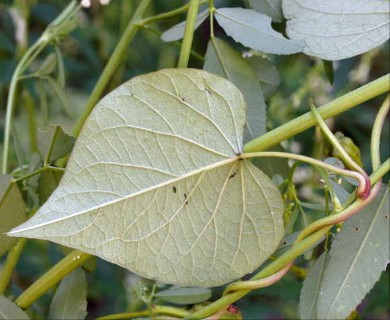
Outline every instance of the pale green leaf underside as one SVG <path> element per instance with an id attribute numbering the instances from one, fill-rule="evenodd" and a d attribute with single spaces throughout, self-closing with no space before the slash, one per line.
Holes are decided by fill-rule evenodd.
<path id="1" fill-rule="evenodd" d="M 242 137 L 245 118 L 245 103 L 239 90 L 227 80 L 204 71 L 192 69 L 168 69 L 134 78 L 107 95 L 95 108 L 85 125 L 72 153 L 66 172 L 58 188 L 48 201 L 32 219 L 12 231 L 12 235 L 48 239 L 98 256 L 127 268 L 145 277 L 156 279 L 161 282 L 192 286 L 216 286 L 240 277 L 258 267 L 277 247 L 283 233 L 281 197 L 270 180 L 247 160 L 240 160 L 237 156 L 242 150 Z"/>
<path id="2" fill-rule="evenodd" d="M 186 20 L 175 25 L 164 32 L 162 33 L 161 38 L 163 41 L 168 42 L 179 40 L 183 38 L 185 30 L 186 22 Z M 207 18 L 209 15 L 209 9 L 200 12 L 197 16 L 195 25 L 195 29 L 199 27 Z"/>
<path id="3" fill-rule="evenodd" d="M 26 313 L 21 310 L 16 304 L 4 296 L 0 296 L 0 319 L 9 320 L 19 319 L 22 320 L 28 320 L 29 318 L 26 314 Z"/>
<path id="4" fill-rule="evenodd" d="M 337 0 L 283 0 L 283 11 L 286 18 L 288 19 L 286 32 L 289 38 L 296 40 L 302 40 L 306 43 L 303 52 L 309 55 L 316 56 L 328 60 L 338 60 L 354 56 L 365 52 L 380 45 L 389 39 L 390 6 L 388 0 L 345 0 L 341 1 Z"/>
<path id="5" fill-rule="evenodd" d="M 320 319 L 344 319 L 354 310 L 378 280 L 382 271 L 386 270 L 386 267 L 389 262 L 389 254 L 390 250 L 389 241 L 390 236 L 389 215 L 389 187 L 383 186 L 383 190 L 380 194 L 372 203 L 345 223 L 342 231 L 338 234 L 334 243 L 331 248 L 327 264 L 321 284 L 320 294 L 317 301 L 317 317 Z"/>
<path id="6" fill-rule="evenodd" d="M 282 0 L 249 0 L 250 7 L 257 11 L 271 17 L 273 21 L 278 22 L 282 22 L 283 20 L 282 4 Z"/>
<path id="7" fill-rule="evenodd" d="M 247 120 L 245 125 L 244 136 L 244 143 L 266 133 L 266 106 L 259 79 L 247 60 L 237 51 L 221 40 L 214 37 L 209 41 L 205 57 L 204 70 L 208 71 L 221 76 L 233 82 L 240 90 L 244 96 L 247 105 L 246 112 L 246 116 Z"/>
<path id="8" fill-rule="evenodd" d="M 221 8 L 216 10 L 215 16 L 219 24 L 225 31 L 229 35 L 236 41 L 242 43 L 243 45 L 253 49 L 268 53 L 279 54 L 290 54 L 300 52 L 302 51 L 302 44 L 298 41 L 293 41 L 283 37 L 284 36 L 271 28 L 271 18 L 265 15 L 250 9 L 236 8 Z"/>
<path id="9" fill-rule="evenodd" d="M 85 319 L 87 312 L 87 286 L 85 272 L 80 266 L 63 279 L 54 296 L 50 306 L 50 311 L 47 319 L 65 319 L 63 320 L 72 319 Z"/>

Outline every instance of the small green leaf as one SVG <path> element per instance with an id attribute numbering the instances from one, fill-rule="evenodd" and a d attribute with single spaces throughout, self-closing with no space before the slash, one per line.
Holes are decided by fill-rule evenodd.
<path id="1" fill-rule="evenodd" d="M 238 157 L 243 151 L 243 133 L 245 121 L 245 100 L 237 87 L 227 80 L 202 70 L 192 69 L 167 69 L 136 77 L 125 83 L 102 99 L 95 108 L 86 122 L 69 159 L 66 171 L 59 186 L 49 199 L 31 219 L 11 232 L 12 236 L 22 236 L 49 240 L 87 252 L 127 268 L 141 275 L 161 282 L 189 286 L 218 286 L 253 271 L 270 256 L 277 247 L 283 235 L 283 204 L 280 194 L 270 179 L 248 160 Z"/>
<path id="2" fill-rule="evenodd" d="M 56 125 L 51 125 L 47 131 L 38 130 L 38 144 L 40 153 L 46 164 L 47 163 L 53 163 L 57 160 L 65 156 L 72 150 L 76 138 L 70 136 L 65 133 L 60 126 Z"/>
<path id="3" fill-rule="evenodd" d="M 337 0 L 330 0 L 326 1 L 320 0 L 283 0 L 283 11 L 286 18 L 288 19 L 286 32 L 289 38 L 298 41 L 304 41 L 305 45 L 302 51 L 306 54 L 318 57 L 327 60 L 339 60 L 354 56 L 368 51 L 386 42 L 389 38 L 389 33 L 390 8 L 388 0 L 345 0 L 341 1 Z"/>
<path id="4" fill-rule="evenodd" d="M 320 288 L 321 282 L 327 262 L 328 252 L 324 252 L 315 262 L 310 269 L 303 283 L 303 286 L 301 291 L 299 307 L 300 315 L 301 319 L 306 319 L 311 320 L 317 318 L 316 312 L 317 308 L 317 300 L 320 294 Z"/>
<path id="5" fill-rule="evenodd" d="M 271 24 L 271 18 L 265 15 L 250 9 L 236 8 L 221 8 L 216 10 L 215 16 L 219 24 L 225 31 L 229 35 L 236 41 L 242 43 L 243 45 L 253 49 L 268 53 L 281 54 L 289 54 L 301 52 L 303 45 L 298 41 L 293 41 L 286 38 L 281 34 L 272 29 Z"/>
<path id="6" fill-rule="evenodd" d="M 186 21 L 183 21 L 176 25 L 175 25 L 164 32 L 162 33 L 161 38 L 163 41 L 168 42 L 179 40 L 183 38 L 185 29 Z M 206 10 L 199 12 L 197 16 L 195 25 L 195 29 L 199 27 L 207 18 L 209 15 L 209 9 L 206 9 Z"/>
<path id="7" fill-rule="evenodd" d="M 272 18 L 273 21 L 278 22 L 282 22 L 283 20 L 282 4 L 282 0 L 249 0 L 249 4 L 251 8 L 252 8 L 256 11 L 266 15 Z"/>
<path id="8" fill-rule="evenodd" d="M 244 135 L 244 143 L 265 133 L 266 131 L 266 106 L 263 95 L 261 86 L 259 80 L 248 62 L 244 59 L 240 53 L 218 38 L 212 38 L 208 44 L 205 60 L 204 69 L 208 71 L 224 77 L 234 83 L 240 90 L 243 94 L 247 103 L 245 128 Z"/>
<path id="9" fill-rule="evenodd" d="M 390 231 L 389 220 L 389 187 L 383 186 L 381 192 L 373 202 L 345 223 L 341 232 L 337 234 L 335 241 L 330 251 L 328 261 L 321 284 L 320 294 L 317 303 L 317 317 L 321 319 L 344 319 L 355 309 L 365 296 L 372 288 L 386 267 L 390 259 L 389 256 L 390 249 L 389 244 Z"/>
<path id="10" fill-rule="evenodd" d="M 12 177 L 7 175 L 1 175 L 0 178 L 0 256 L 1 256 L 12 248 L 16 243 L 17 239 L 9 237 L 4 234 L 16 226 L 26 221 L 26 207 L 22 196 L 17 184 L 11 182 Z"/>
<path id="11" fill-rule="evenodd" d="M 187 288 L 172 288 L 158 292 L 155 296 L 157 298 L 167 302 L 184 305 L 202 303 L 200 302 L 206 301 L 211 298 L 212 293 L 210 289 L 206 288 L 193 288 L 189 287 Z"/>
<path id="12" fill-rule="evenodd" d="M 87 286 L 85 273 L 80 266 L 64 278 L 61 282 L 55 294 L 51 303 L 48 319 L 85 319 L 87 312 Z"/>
<path id="13" fill-rule="evenodd" d="M 252 67 L 260 81 L 260 82 L 265 99 L 269 99 L 276 91 L 281 81 L 279 73 L 275 65 L 266 57 L 254 55 L 248 59 Z"/>
<path id="14" fill-rule="evenodd" d="M 26 313 L 21 310 L 16 304 L 4 296 L 0 295 L 0 319 L 9 320 L 13 320 L 17 319 L 24 320 L 28 320 L 29 318 Z"/>

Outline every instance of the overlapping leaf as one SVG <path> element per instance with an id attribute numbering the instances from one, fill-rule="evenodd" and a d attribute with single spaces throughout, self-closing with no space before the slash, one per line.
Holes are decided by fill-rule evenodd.
<path id="1" fill-rule="evenodd" d="M 388 0 L 345 0 L 341 1 L 337 0 L 330 0 L 326 1 L 318 0 L 283 0 L 283 10 L 284 14 L 287 19 L 287 33 L 290 38 L 296 40 L 302 40 L 305 42 L 304 53 L 322 58 L 328 60 L 338 60 L 354 56 L 365 52 L 380 45 L 389 39 L 390 8 Z"/>
<path id="2" fill-rule="evenodd" d="M 248 62 L 244 59 L 240 53 L 218 38 L 211 38 L 208 44 L 205 60 L 204 69 L 208 71 L 224 77 L 234 83 L 244 95 L 247 106 L 246 115 L 247 120 L 245 124 L 244 137 L 244 143 L 259 136 L 266 132 L 266 107 L 259 79 Z"/>
<path id="3" fill-rule="evenodd" d="M 273 21 L 278 22 L 282 22 L 283 20 L 282 4 L 282 0 L 249 0 L 249 5 L 250 3 L 251 8 L 272 18 Z"/>
<path id="4" fill-rule="evenodd" d="M 239 158 L 243 145 L 242 138 L 245 119 L 245 106 L 243 97 L 237 88 L 227 80 L 204 71 L 191 69 L 161 71 L 137 77 L 122 85 L 103 99 L 96 107 L 85 125 L 69 160 L 67 170 L 58 187 L 48 201 L 32 219 L 12 231 L 12 235 L 51 240 L 98 256 L 145 276 L 162 282 L 196 286 L 211 286 L 223 284 L 255 269 L 275 250 L 283 234 L 282 203 L 280 195 L 269 179 L 248 161 Z"/>
<path id="5" fill-rule="evenodd" d="M 281 34 L 272 29 L 271 24 L 271 18 L 265 15 L 250 9 L 236 8 L 220 8 L 215 11 L 215 16 L 219 24 L 225 31 L 229 35 L 236 41 L 241 43 L 246 46 L 253 49 L 268 53 L 281 54 L 290 54 L 300 52 L 302 51 L 303 44 L 299 41 L 293 41 L 286 38 Z"/>
<path id="6" fill-rule="evenodd" d="M 1 175 L 0 178 L 0 256 L 2 255 L 12 248 L 16 243 L 17 239 L 6 236 L 5 232 L 9 231 L 9 229 L 14 227 L 22 223 L 26 220 L 26 206 L 23 199 L 22 195 L 16 183 L 11 183 L 12 177 L 8 175 Z"/>

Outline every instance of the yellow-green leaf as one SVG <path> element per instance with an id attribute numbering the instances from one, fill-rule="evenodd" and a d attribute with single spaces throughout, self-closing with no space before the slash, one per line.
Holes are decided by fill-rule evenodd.
<path id="1" fill-rule="evenodd" d="M 243 148 L 243 132 L 245 120 L 245 103 L 241 92 L 228 80 L 201 70 L 191 69 L 167 69 L 133 78 L 102 99 L 91 114 L 80 134 L 59 187 L 33 218 L 12 231 L 10 235 L 46 239 L 90 253 L 127 268 L 145 277 L 184 286 L 217 286 L 240 277 L 256 269 L 277 247 L 283 235 L 283 204 L 280 194 L 268 177 L 249 161 L 239 158 Z"/>

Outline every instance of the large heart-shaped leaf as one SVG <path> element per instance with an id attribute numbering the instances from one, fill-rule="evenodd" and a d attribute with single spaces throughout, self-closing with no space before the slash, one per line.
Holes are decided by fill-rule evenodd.
<path id="1" fill-rule="evenodd" d="M 389 39 L 390 8 L 388 0 L 330 0 L 326 1 L 320 0 L 283 0 L 283 12 L 288 20 L 286 32 L 291 39 L 305 42 L 304 53 L 322 58 L 328 60 L 338 60 L 354 56 L 360 54 L 380 45 Z"/>
<path id="2" fill-rule="evenodd" d="M 269 178 L 247 160 L 242 160 L 239 156 L 243 148 L 242 138 L 245 119 L 245 102 L 239 90 L 228 80 L 201 70 L 187 69 L 161 71 L 134 78 L 107 95 L 96 107 L 87 121 L 76 144 L 60 185 L 46 203 L 32 219 L 12 231 L 11 235 L 46 239 L 90 253 L 127 268 L 143 276 L 167 283 L 192 286 L 216 286 L 237 278 L 257 268 L 277 247 L 283 233 L 281 197 Z"/>

